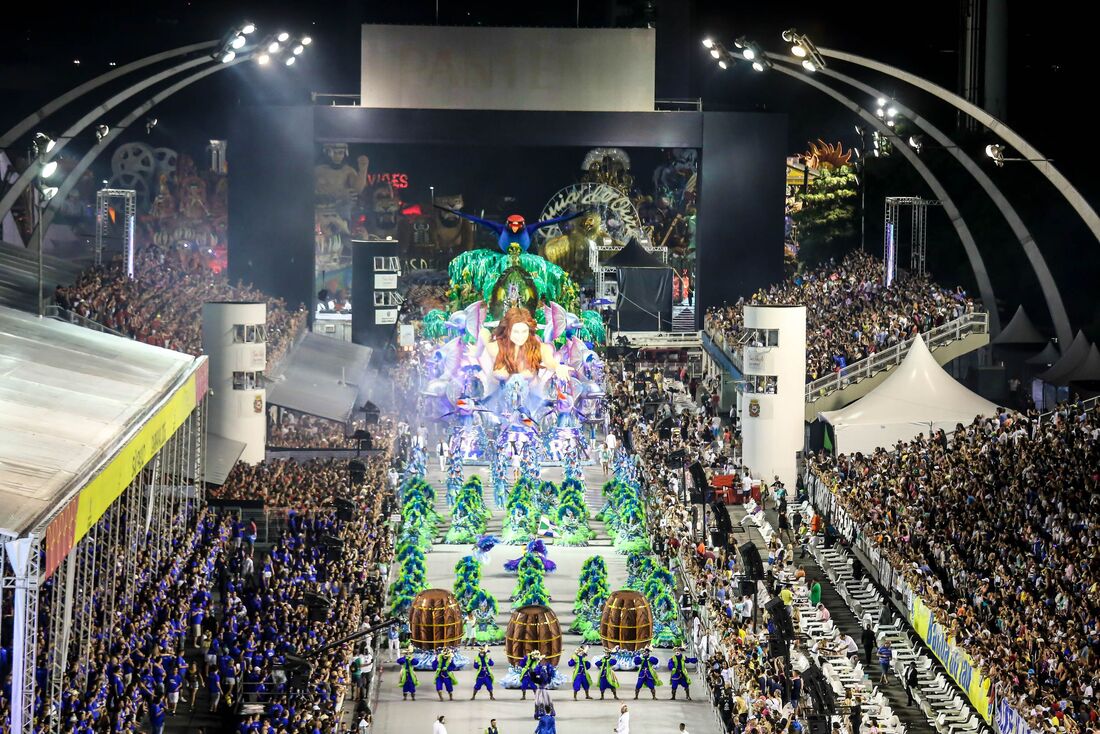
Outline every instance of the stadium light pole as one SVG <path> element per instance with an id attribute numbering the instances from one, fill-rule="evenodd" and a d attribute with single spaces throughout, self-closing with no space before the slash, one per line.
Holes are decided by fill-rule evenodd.
<path id="1" fill-rule="evenodd" d="M 942 205 L 960 239 L 976 281 L 982 303 L 989 315 L 990 330 L 995 334 L 1001 330 L 994 291 L 983 259 L 970 230 L 950 195 L 924 162 L 907 144 L 893 146 L 913 167 L 933 192 Z M 782 65 L 773 65 L 771 70 L 802 82 L 829 96 L 853 112 L 881 135 L 892 138 L 897 137 L 892 128 L 871 111 L 864 108 L 854 100 L 815 78 L 813 74 L 805 74 Z M 729 59 L 747 60 L 742 54 L 726 50 Z M 816 63 L 814 72 L 820 72 L 821 66 Z M 769 54 L 774 59 L 779 57 Z M 803 62 L 802 68 L 807 68 Z"/>
<path id="2" fill-rule="evenodd" d="M 235 66 L 251 59 L 250 54 L 238 57 L 226 63 L 218 63 L 195 72 L 159 92 L 138 107 L 109 130 L 78 162 L 59 186 L 57 194 L 48 202 L 38 223 L 39 239 L 43 239 L 56 214 L 55 201 L 64 201 L 86 171 L 100 154 L 125 130 L 156 105 L 188 86 L 212 74 Z"/>
<path id="3" fill-rule="evenodd" d="M 984 169 L 954 141 L 936 126 L 896 99 L 891 99 L 889 105 L 897 109 L 898 114 L 919 128 L 936 142 L 938 149 L 946 150 L 976 181 L 993 202 L 1018 240 L 1038 281 L 1060 344 L 1069 345 L 1072 341 L 1072 330 L 1058 286 L 1037 243 L 1017 212 L 1000 189 Z M 832 78 L 856 89 L 872 100 L 889 99 L 883 92 L 863 82 L 829 68 L 819 68 L 815 73 Z M 775 62 L 796 66 L 796 61 L 780 54 L 767 54 Z"/>
<path id="4" fill-rule="evenodd" d="M 209 56 L 201 56 L 178 64 L 150 76 L 116 94 L 87 113 L 65 130 L 56 140 L 56 144 L 47 155 L 38 157 L 27 166 L 0 201 L 0 218 L 8 212 L 51 158 L 58 156 L 65 146 L 89 126 L 123 102 L 150 87 L 180 73 L 204 64 L 208 64 L 211 60 Z"/>
<path id="5" fill-rule="evenodd" d="M 1081 218 L 1095 238 L 1100 242 L 1100 216 L 1079 192 L 1053 164 L 1049 159 L 1005 123 L 966 99 L 927 79 L 879 61 L 833 49 L 818 47 L 817 51 L 824 57 L 857 65 L 886 75 L 905 82 L 935 96 L 975 119 L 1021 154 L 1021 159 L 1032 163 L 1035 167 L 1062 195 Z"/>
<path id="6" fill-rule="evenodd" d="M 57 200 L 64 201 L 86 171 L 100 154 L 121 134 L 155 106 L 190 85 L 210 75 L 233 67 L 245 62 L 264 55 L 272 55 L 276 52 L 269 52 L 261 42 L 255 48 L 228 61 L 223 61 L 196 71 L 162 90 L 136 108 L 118 123 L 112 127 L 108 133 L 98 140 L 80 160 L 59 186 L 58 191 L 46 208 L 38 225 L 44 233 L 52 223 L 57 208 L 53 203 Z M 309 36 L 303 36 L 300 43 L 305 46 L 310 46 Z M 284 52 L 288 49 L 284 46 L 277 51 Z M 289 58 L 295 58 L 301 54 L 295 54 Z"/>
<path id="7" fill-rule="evenodd" d="M 217 39 L 188 45 L 149 56 L 111 70 L 71 89 L 24 118 L 0 137 L 0 148 L 8 148 L 23 135 L 31 130 L 36 124 L 74 100 L 116 79 L 148 66 L 177 57 L 213 49 L 218 43 Z"/>

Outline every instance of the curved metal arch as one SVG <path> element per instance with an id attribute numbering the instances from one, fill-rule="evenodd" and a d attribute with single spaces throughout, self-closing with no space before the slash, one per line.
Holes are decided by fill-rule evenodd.
<path id="1" fill-rule="evenodd" d="M 818 47 L 818 51 L 824 56 L 851 63 L 883 73 L 906 82 L 932 94 L 982 123 L 992 132 L 1018 151 L 1035 166 L 1038 171 L 1052 183 L 1083 220 L 1096 239 L 1100 242 L 1100 217 L 1079 192 L 1052 163 L 1027 141 L 1003 122 L 965 99 L 926 79 L 881 62 L 836 50 Z"/>
<path id="2" fill-rule="evenodd" d="M 19 197 L 40 173 L 44 164 L 48 161 L 57 157 L 67 144 L 78 134 L 103 115 L 109 112 L 119 104 L 150 87 L 175 75 L 211 61 L 210 57 L 198 57 L 173 66 L 150 76 L 116 94 L 87 113 L 69 127 L 59 138 L 49 154 L 35 159 L 26 167 L 0 201 L 0 217 L 10 210 Z"/>
<path id="3" fill-rule="evenodd" d="M 200 51 L 211 50 L 218 45 L 217 39 L 204 42 L 187 45 L 149 56 L 113 69 L 82 84 L 55 98 L 45 105 L 23 119 L 0 137 L 0 148 L 7 148 L 36 124 L 73 100 L 115 79 L 147 66 L 178 56 Z"/>
<path id="4" fill-rule="evenodd" d="M 107 135 L 95 145 L 90 148 L 60 185 L 57 192 L 43 209 L 40 224 L 43 239 L 55 216 L 58 203 L 64 201 L 86 171 L 94 161 L 116 138 L 142 115 L 164 100 L 190 85 L 212 74 L 232 67 L 252 58 L 252 53 L 227 63 L 218 63 L 193 73 L 162 90 L 136 108 L 111 129 Z"/>
<path id="5" fill-rule="evenodd" d="M 950 196 L 924 162 L 906 144 L 894 147 L 914 168 L 940 201 L 962 244 L 975 277 L 982 303 L 989 314 L 991 331 L 995 334 L 1000 331 L 1000 323 L 993 288 L 982 257 L 967 225 Z M 891 129 L 880 120 L 849 97 L 823 83 L 804 74 L 776 64 L 773 70 L 807 84 L 831 97 L 849 109 L 882 134 L 891 137 L 896 137 Z M 740 54 L 730 54 L 739 59 L 744 59 Z"/>
<path id="6" fill-rule="evenodd" d="M 901 114 L 923 130 L 957 160 L 975 179 L 996 206 L 1017 238 L 1038 280 L 1060 344 L 1067 345 L 1072 342 L 1073 332 L 1058 287 L 1041 251 L 1030 232 L 1014 208 L 986 172 L 946 134 L 918 114 L 895 99 L 892 104 L 897 107 Z M 838 80 L 855 88 L 875 99 L 889 96 L 867 84 L 825 67 L 814 72 Z M 796 65 L 793 60 L 778 54 L 767 54 L 773 61 Z"/>

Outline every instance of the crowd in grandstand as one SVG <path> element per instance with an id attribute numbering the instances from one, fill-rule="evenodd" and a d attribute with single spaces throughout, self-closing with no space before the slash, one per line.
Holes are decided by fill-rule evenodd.
<path id="1" fill-rule="evenodd" d="M 349 492 L 347 461 L 269 462 L 247 470 L 239 466 L 216 496 L 263 501 L 279 507 L 263 538 L 254 520 L 203 509 L 171 558 L 156 565 L 146 549 L 137 549 L 129 603 L 117 596 L 117 616 L 108 635 L 106 627 L 94 629 L 90 657 L 67 664 L 60 711 L 62 730 L 79 733 L 161 731 L 168 716 L 201 712 L 225 713 L 244 703 L 267 703 L 264 714 L 256 716 L 255 731 L 313 734 L 334 731 L 345 700 L 353 700 L 348 666 L 354 651 L 371 642 L 341 645 L 318 655 L 311 652 L 380 619 L 393 541 L 386 518 L 391 506 L 388 451 L 367 461 L 365 481 Z M 355 507 L 349 518 L 328 505 L 336 495 L 352 499 Z M 10 716 L 10 667 L 6 686 L 0 694 L 0 716 Z M 39 706 L 35 719 L 43 731 L 50 713 Z M 48 636 L 50 622 L 45 614 L 39 621 L 40 635 Z M 293 663 L 300 657 L 309 658 L 309 672 Z"/>
<path id="2" fill-rule="evenodd" d="M 710 384 L 704 381 L 697 392 L 674 384 L 658 372 L 642 376 L 626 371 L 622 380 L 612 380 L 609 389 L 614 429 L 636 453 L 652 504 L 650 518 L 660 518 L 651 524 L 653 547 L 665 562 L 678 555 L 685 563 L 683 567 L 692 584 L 680 597 L 681 606 L 690 622 L 694 646 L 713 701 L 728 732 L 755 734 L 793 734 L 807 729 L 794 712 L 802 693 L 800 678 L 791 671 L 791 699 L 786 698 L 787 674 L 780 659 L 770 660 L 767 655 L 766 627 L 753 625 L 752 598 L 742 596 L 733 576 L 736 565 L 735 555 L 723 548 L 709 549 L 692 541 L 691 516 L 680 494 L 683 489 L 679 459 L 670 465 L 665 459 L 674 452 L 684 450 L 687 463 L 696 460 L 729 469 L 735 451 L 728 433 L 713 416 Z M 646 404 L 655 392 L 675 405 L 684 405 L 687 392 L 696 392 L 694 404 L 681 414 L 680 424 L 666 440 L 653 428 L 660 416 L 647 416 Z M 639 391 L 635 386 L 641 377 L 648 386 Z"/>
<path id="3" fill-rule="evenodd" d="M 1041 421 L 1036 414 L 1003 413 L 959 427 L 950 437 L 941 432 L 868 455 L 814 458 L 814 469 L 837 493 L 844 505 L 956 640 L 996 682 L 999 694 L 1007 696 L 1036 731 L 1097 727 L 1097 685 L 1100 675 L 1100 463 L 1100 413 L 1070 405 Z"/>
<path id="4" fill-rule="evenodd" d="M 278 420 L 269 420 L 267 434 L 267 446 L 271 448 L 303 448 L 324 449 L 337 448 L 342 449 L 355 448 L 355 440 L 349 437 L 347 426 L 338 422 L 288 410 L 282 410 Z"/>
<path id="5" fill-rule="evenodd" d="M 744 305 L 803 305 L 807 307 L 807 382 L 811 381 L 904 340 L 973 311 L 974 303 L 961 288 L 945 289 L 923 277 L 900 271 L 891 286 L 885 287 L 882 262 L 867 253 L 858 251 L 849 254 L 839 263 L 829 263 L 815 269 L 802 272 L 779 283 L 758 291 L 748 300 L 740 299 L 735 304 L 710 310 L 705 321 L 708 333 L 722 335 L 732 346 L 742 330 Z"/>
<path id="6" fill-rule="evenodd" d="M 149 246 L 136 252 L 134 278 L 128 278 L 123 259 L 117 258 L 107 265 L 89 269 L 71 286 L 57 288 L 53 297 L 57 305 L 140 341 L 196 355 L 201 354 L 201 312 L 203 303 L 209 301 L 263 301 L 267 303 L 267 359 L 269 365 L 277 364 L 304 328 L 307 315 L 305 309 L 289 310 L 282 299 L 269 298 L 259 290 L 241 283 L 232 285 L 224 274 L 215 274 L 180 249 Z"/>

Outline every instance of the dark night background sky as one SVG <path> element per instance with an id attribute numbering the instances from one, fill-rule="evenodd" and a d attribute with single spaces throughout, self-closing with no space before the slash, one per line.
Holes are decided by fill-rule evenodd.
<path id="1" fill-rule="evenodd" d="M 147 142 L 201 152 L 204 141 L 225 136 L 235 104 L 308 102 L 310 92 L 359 92 L 359 27 L 361 23 L 433 23 L 436 0 L 297 2 L 282 0 L 162 0 L 152 3 L 69 4 L 43 15 L 40 5 L 6 10 L 4 43 L 0 45 L 0 122 L 5 128 L 62 91 L 107 70 L 109 61 L 123 63 L 175 46 L 219 37 L 228 27 L 247 17 L 264 29 L 311 34 L 315 41 L 296 67 L 262 69 L 247 63 L 198 84 L 156 109 L 160 123 Z M 702 97 L 707 109 L 772 110 L 790 114 L 789 153 L 804 151 L 807 140 L 819 138 L 857 145 L 852 114 L 801 84 L 774 74 L 756 74 L 743 66 L 721 72 L 698 43 L 705 34 L 728 42 L 742 34 L 774 52 L 785 50 L 778 33 L 793 25 L 819 44 L 882 60 L 956 89 L 960 3 L 940 0 L 915 5 L 863 2 L 737 2 L 717 0 L 581 0 L 580 25 L 594 27 L 655 25 L 658 34 L 657 87 L 658 97 Z M 1069 34 L 1088 24 L 1078 3 L 1056 0 L 1048 3 L 1009 3 L 1008 123 L 1057 164 L 1094 206 L 1100 187 L 1092 170 L 1089 101 L 1094 66 L 1092 45 Z M 1100 268 L 1100 246 L 1056 192 L 1026 163 L 990 170 L 1033 231 L 1061 287 L 1072 321 L 1100 337 L 1100 321 L 1094 287 Z M 1018 244 L 976 185 L 941 151 L 927 151 L 924 157 L 945 182 L 975 233 L 1008 317 L 1021 299 L 1039 322 L 1047 317 Z M 576 0 L 544 0 L 538 3 L 439 0 L 440 23 L 458 25 L 575 26 Z M 886 194 L 928 194 L 897 156 L 869 168 L 867 247 L 881 250 L 881 200 Z M 942 213 L 930 216 L 929 266 L 943 282 L 973 284 L 957 240 Z M 887 90 L 950 133 L 955 119 L 953 110 L 897 83 L 837 62 L 835 68 Z M 962 140 L 976 158 L 990 137 L 980 133 Z M 57 130 L 69 121 L 60 117 L 46 128 Z M 121 139 L 146 139 L 141 129 Z"/>

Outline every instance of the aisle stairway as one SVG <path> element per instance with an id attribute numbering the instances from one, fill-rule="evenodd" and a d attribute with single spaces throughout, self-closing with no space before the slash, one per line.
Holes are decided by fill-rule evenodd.
<path id="1" fill-rule="evenodd" d="M 804 567 L 808 579 L 814 578 L 821 581 L 823 602 L 830 613 L 832 622 L 842 633 L 851 635 L 860 644 L 861 624 L 809 552 L 805 558 L 799 558 L 797 548 L 795 554 L 795 565 Z M 887 684 L 876 686 L 906 729 L 907 734 L 934 734 L 935 730 L 919 708 L 906 706 L 906 696 L 900 680 L 893 674 Z M 729 507 L 732 520 L 735 526 L 748 527 L 749 539 L 756 545 L 765 560 L 768 555 L 767 542 L 752 523 L 742 522 L 746 516 L 745 507 L 737 505 Z M 878 679 L 877 659 L 872 660 L 870 666 L 862 658 L 861 646 L 861 661 L 874 682 Z M 772 527 L 778 527 L 778 518 L 774 509 L 769 509 L 765 514 Z M 743 542 L 744 535 L 738 541 Z"/>

